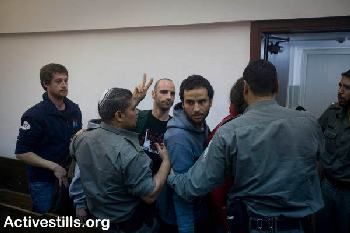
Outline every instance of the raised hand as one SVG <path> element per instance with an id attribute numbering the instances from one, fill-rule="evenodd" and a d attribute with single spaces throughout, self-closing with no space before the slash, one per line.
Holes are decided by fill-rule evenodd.
<path id="1" fill-rule="evenodd" d="M 150 86 L 152 85 L 153 81 L 152 77 L 148 82 L 147 80 L 147 76 L 145 72 L 143 75 L 143 79 L 142 83 L 136 86 L 133 93 L 133 99 L 135 102 L 135 106 L 142 100 L 144 99 Z"/>

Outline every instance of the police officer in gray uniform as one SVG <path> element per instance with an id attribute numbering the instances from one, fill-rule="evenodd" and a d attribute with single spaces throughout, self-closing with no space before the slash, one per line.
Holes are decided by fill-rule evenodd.
<path id="1" fill-rule="evenodd" d="M 263 60 L 250 62 L 243 73 L 244 85 L 244 99 L 249 105 L 243 115 L 229 122 L 220 128 L 209 145 L 200 158 L 187 173 L 176 175 L 172 172 L 168 179 L 168 184 L 173 187 L 178 194 L 184 198 L 206 194 L 210 190 L 224 181 L 225 176 L 230 175 L 234 177 L 234 183 L 228 195 L 228 211 L 231 221 L 232 232 L 278 232 L 299 233 L 304 232 L 302 225 L 302 218 L 312 214 L 322 208 L 323 204 L 316 164 L 317 154 L 323 150 L 324 143 L 322 132 L 315 118 L 308 113 L 289 109 L 279 106 L 273 98 L 278 89 L 278 83 L 276 69 L 271 63 Z M 244 228 L 237 231 L 238 225 L 245 223 Z"/>
<path id="2" fill-rule="evenodd" d="M 325 207 L 317 214 L 317 233 L 324 233 L 332 232 L 341 233 L 350 233 L 350 70 L 342 73 L 342 77 L 339 83 L 338 96 L 338 102 L 333 104 L 323 113 L 319 119 L 320 124 L 324 133 L 326 142 L 326 151 L 320 156 L 321 172 L 324 178 L 321 183 L 321 187 L 325 203 Z"/>
<path id="3" fill-rule="evenodd" d="M 89 211 L 95 217 L 101 219 L 110 219 L 112 224 L 110 231 L 123 233 L 134 232 L 140 233 L 147 232 L 157 232 L 157 225 L 154 214 L 150 211 L 149 204 L 155 201 L 165 182 L 170 169 L 170 164 L 166 148 L 162 145 L 156 144 L 159 154 L 162 159 L 161 165 L 157 173 L 152 178 L 151 161 L 140 146 L 138 139 L 138 135 L 130 130 L 136 126 L 136 116 L 135 105 L 132 94 L 129 90 L 118 88 L 113 88 L 108 90 L 98 104 L 98 111 L 101 118 L 102 122 L 98 128 L 86 131 L 77 136 L 71 144 L 71 154 L 75 155 L 78 164 L 80 168 L 81 182 L 86 196 L 86 200 Z"/>

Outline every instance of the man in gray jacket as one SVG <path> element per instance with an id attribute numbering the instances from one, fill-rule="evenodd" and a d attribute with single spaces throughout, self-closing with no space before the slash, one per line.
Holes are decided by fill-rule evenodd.
<path id="1" fill-rule="evenodd" d="M 170 168 L 170 164 L 166 148 L 161 145 L 156 144 L 159 154 L 162 159 L 161 165 L 157 173 L 153 177 L 150 165 L 151 161 L 139 145 L 137 134 L 131 131 L 136 125 L 136 113 L 135 109 L 136 105 L 129 90 L 118 88 L 112 88 L 105 93 L 98 105 L 98 109 L 102 122 L 98 128 L 86 131 L 76 137 L 71 145 L 71 151 L 75 156 L 80 169 L 80 177 L 86 198 L 87 205 L 90 212 L 94 217 L 101 219 L 110 219 L 112 223 L 111 226 L 111 232 L 157 232 L 157 224 L 153 215 L 149 211 L 148 204 L 153 203 L 155 201 L 165 182 Z"/>
<path id="2" fill-rule="evenodd" d="M 279 232 L 302 233 L 302 218 L 314 213 L 323 207 L 323 203 L 316 166 L 316 158 L 318 153 L 323 150 L 324 142 L 322 132 L 315 118 L 306 112 L 292 110 L 279 106 L 274 99 L 278 89 L 278 83 L 276 69 L 270 62 L 259 60 L 250 63 L 243 72 L 244 86 L 244 99 L 248 103 L 248 107 L 243 115 L 222 126 L 217 132 L 208 147 L 190 170 L 184 174 L 171 174 L 168 178 L 168 182 L 182 198 L 188 198 L 204 194 L 223 182 L 225 177 L 229 175 L 234 176 L 234 184 L 229 193 L 229 199 L 228 213 L 232 215 L 231 220 L 232 232 L 242 232 L 236 230 L 236 225 L 245 223 L 244 232 Z"/>

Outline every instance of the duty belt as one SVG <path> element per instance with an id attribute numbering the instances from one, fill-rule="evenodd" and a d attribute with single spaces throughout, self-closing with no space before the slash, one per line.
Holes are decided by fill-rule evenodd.
<path id="1" fill-rule="evenodd" d="M 270 232 L 272 233 L 278 230 L 279 231 L 285 231 L 289 230 L 302 229 L 302 219 L 300 218 L 275 217 L 259 217 L 255 216 L 253 217 L 249 217 L 249 221 L 250 229 L 253 230 Z"/>

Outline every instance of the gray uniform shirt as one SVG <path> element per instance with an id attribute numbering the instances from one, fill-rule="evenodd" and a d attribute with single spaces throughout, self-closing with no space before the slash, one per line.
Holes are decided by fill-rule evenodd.
<path id="1" fill-rule="evenodd" d="M 168 177 L 168 182 L 180 196 L 187 198 L 204 194 L 223 182 L 225 176 L 234 176 L 234 184 L 229 194 L 229 199 L 239 197 L 244 201 L 251 212 L 264 216 L 271 216 L 302 217 L 315 212 L 323 207 L 319 178 L 317 173 L 316 162 L 318 152 L 323 151 L 324 143 L 322 132 L 315 118 L 306 112 L 301 112 L 281 107 L 272 99 L 251 104 L 243 115 L 226 124 L 220 128 L 203 154 L 193 167 L 185 174 L 176 175 L 172 174 Z"/>
<path id="2" fill-rule="evenodd" d="M 319 122 L 324 132 L 326 143 L 326 148 L 325 152 L 321 155 L 320 160 L 323 168 L 328 175 L 336 179 L 350 183 L 350 122 L 347 113 L 347 109 L 342 108 L 337 104 L 332 104 L 321 116 L 319 119 Z"/>
<path id="3" fill-rule="evenodd" d="M 78 136 L 71 145 L 71 153 L 75 154 L 80 170 L 81 180 L 89 210 L 95 217 L 111 219 L 111 221 L 120 222 L 129 219 L 140 202 L 142 196 L 146 196 L 154 190 L 155 184 L 150 166 L 151 161 L 139 145 L 138 137 L 136 133 L 127 130 L 116 128 L 105 123 L 101 123 L 100 127 L 85 132 Z"/>

